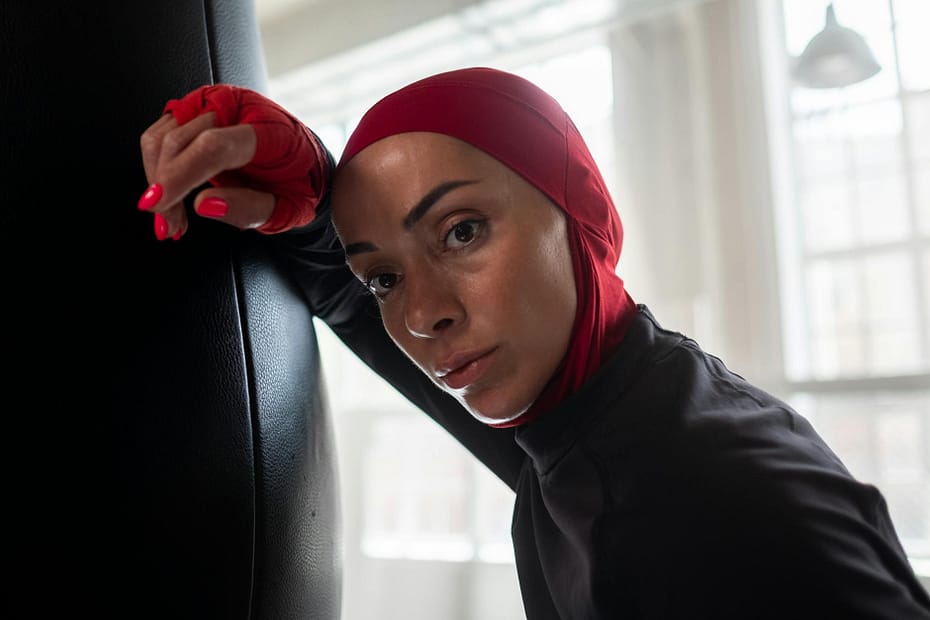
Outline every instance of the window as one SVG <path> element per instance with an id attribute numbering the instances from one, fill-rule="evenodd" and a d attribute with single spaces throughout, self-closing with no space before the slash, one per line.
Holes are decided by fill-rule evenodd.
<path id="1" fill-rule="evenodd" d="M 930 225 L 930 64 L 930 40 L 925 36 L 930 19 L 930 3 L 920 0 L 862 2 L 835 0 L 837 21 L 863 35 L 883 69 L 870 79 L 844 88 L 816 90 L 789 84 L 784 96 L 791 168 L 780 232 L 784 311 L 785 375 L 796 391 L 795 401 L 858 477 L 876 484 L 884 492 L 906 549 L 913 558 L 930 558 Z M 782 0 L 783 48 L 790 59 L 799 55 L 809 40 L 823 27 L 827 0 Z"/>
<path id="2" fill-rule="evenodd" d="M 863 34 L 883 68 L 875 77 L 843 89 L 813 90 L 795 86 L 790 92 L 790 127 L 795 166 L 794 185 L 797 230 L 800 236 L 797 257 L 801 285 L 795 296 L 811 310 L 795 329 L 807 336 L 796 340 L 789 350 L 787 373 L 794 380 L 821 380 L 927 374 L 930 369 L 930 317 L 926 311 L 930 276 L 925 267 L 930 249 L 930 199 L 925 187 L 930 167 L 930 67 L 915 60 L 930 57 L 930 43 L 913 25 L 930 23 L 930 6 L 926 2 L 898 0 L 887 2 L 835 2 L 838 20 Z M 786 51 L 795 57 L 822 26 L 826 1 L 784 0 Z"/>

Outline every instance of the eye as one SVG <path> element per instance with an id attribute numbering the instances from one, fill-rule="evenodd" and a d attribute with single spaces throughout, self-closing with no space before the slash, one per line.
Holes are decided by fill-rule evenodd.
<path id="1" fill-rule="evenodd" d="M 374 294 L 380 298 L 384 298 L 397 284 L 400 278 L 398 274 L 392 273 L 380 273 L 369 278 L 366 282 L 366 287 Z"/>
<path id="2" fill-rule="evenodd" d="M 446 235 L 445 240 L 446 247 L 453 250 L 462 248 L 469 245 L 479 234 L 482 226 L 482 222 L 478 220 L 466 220 L 453 225 Z"/>

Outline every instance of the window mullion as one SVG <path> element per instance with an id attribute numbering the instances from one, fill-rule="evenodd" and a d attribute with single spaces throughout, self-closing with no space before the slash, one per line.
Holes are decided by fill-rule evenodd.
<path id="1" fill-rule="evenodd" d="M 899 142 L 903 157 L 904 166 L 905 196 L 912 240 L 911 259 L 914 268 L 913 273 L 916 298 L 920 304 L 930 293 L 925 282 L 930 278 L 930 274 L 924 273 L 924 262 L 921 255 L 920 231 L 918 218 L 915 182 L 915 169 L 916 163 L 912 158 L 910 109 L 901 71 L 900 54 L 898 36 L 898 26 L 894 0 L 888 0 L 891 24 L 892 48 L 894 58 L 895 74 L 901 106 L 901 129 Z M 930 317 L 919 311 L 918 316 L 917 327 L 921 349 L 921 355 L 924 365 L 930 365 L 930 333 Z"/>

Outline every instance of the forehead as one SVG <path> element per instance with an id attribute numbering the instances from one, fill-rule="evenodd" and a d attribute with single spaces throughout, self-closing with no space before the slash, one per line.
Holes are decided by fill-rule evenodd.
<path id="1" fill-rule="evenodd" d="M 454 180 L 491 180 L 508 174 L 509 169 L 488 154 L 459 139 L 442 134 L 427 132 L 409 132 L 383 138 L 366 147 L 339 169 L 332 189 L 332 210 L 337 226 L 370 209 L 410 208 L 437 185 Z"/>
<path id="2" fill-rule="evenodd" d="M 393 172 L 404 174 L 458 169 L 497 163 L 493 158 L 479 149 L 460 139 L 443 134 L 431 132 L 407 132 L 386 137 L 375 142 L 364 148 L 339 170 L 338 179 L 350 177 L 356 180 L 364 180 L 372 176 Z"/>

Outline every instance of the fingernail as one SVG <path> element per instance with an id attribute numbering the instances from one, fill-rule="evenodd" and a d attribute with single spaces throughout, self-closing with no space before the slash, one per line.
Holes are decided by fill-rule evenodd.
<path id="1" fill-rule="evenodd" d="M 154 230 L 156 238 L 160 241 L 164 240 L 168 237 L 169 227 L 167 221 L 161 213 L 155 213 L 154 220 Z"/>
<path id="2" fill-rule="evenodd" d="M 200 202 L 196 209 L 198 214 L 209 217 L 224 217 L 228 212 L 228 205 L 223 199 L 212 197 L 207 197 Z"/>
<path id="3" fill-rule="evenodd" d="M 161 185 L 156 183 L 151 185 L 142 195 L 138 202 L 138 210 L 148 210 L 155 206 L 159 202 L 163 195 L 163 189 Z"/>
<path id="4" fill-rule="evenodd" d="M 183 233 L 183 227 L 179 227 L 178 229 L 172 237 L 172 239 L 176 241 L 180 239 L 182 237 Z"/>

